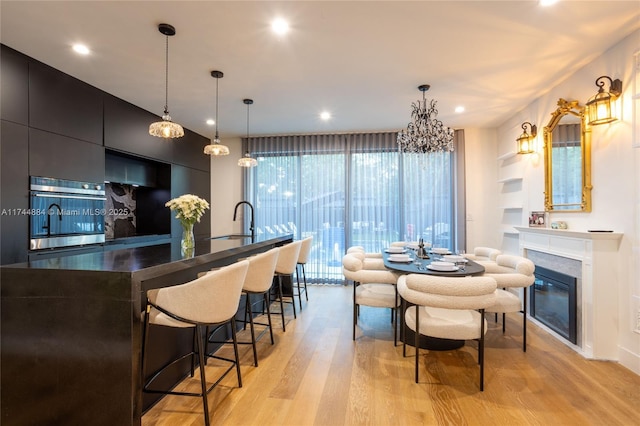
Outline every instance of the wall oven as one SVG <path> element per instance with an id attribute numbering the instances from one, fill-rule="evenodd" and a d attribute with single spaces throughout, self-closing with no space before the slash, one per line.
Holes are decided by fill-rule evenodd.
<path id="1" fill-rule="evenodd" d="M 30 250 L 35 250 L 100 243 L 105 241 L 104 225 L 105 209 L 105 196 L 104 183 L 82 182 L 31 176 L 30 181 L 30 207 L 29 211 L 30 225 Z"/>

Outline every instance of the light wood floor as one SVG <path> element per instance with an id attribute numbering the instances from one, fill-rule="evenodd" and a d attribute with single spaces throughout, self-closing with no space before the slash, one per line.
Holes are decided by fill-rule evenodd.
<path id="1" fill-rule="evenodd" d="M 296 320 L 287 320 L 287 331 L 274 327 L 276 343 L 272 347 L 266 334 L 259 343 L 259 367 L 253 367 L 250 345 L 241 345 L 243 387 L 238 389 L 235 373 L 231 373 L 209 395 L 209 406 L 213 425 L 511 425 L 640 425 L 640 377 L 616 363 L 586 360 L 529 321 L 527 353 L 523 353 L 521 347 L 521 317 L 515 314 L 508 316 L 506 334 L 491 320 L 487 337 L 485 391 L 479 392 L 476 344 L 469 341 L 463 349 L 446 352 L 421 352 L 421 383 L 415 384 L 413 348 L 407 346 L 407 358 L 402 357 L 402 346 L 394 347 L 389 310 L 363 307 L 356 341 L 352 342 L 352 287 L 332 286 L 311 286 L 309 290 L 309 300 Z M 143 425 L 204 425 L 201 399 L 192 397 L 167 396 L 143 416 Z M 188 379 L 178 386 L 200 389 L 197 379 Z M 216 373 L 212 359 L 207 367 L 208 378 Z"/>

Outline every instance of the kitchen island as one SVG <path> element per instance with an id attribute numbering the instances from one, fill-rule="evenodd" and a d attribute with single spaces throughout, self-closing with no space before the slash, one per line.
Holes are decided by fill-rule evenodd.
<path id="1" fill-rule="evenodd" d="M 293 235 L 288 234 L 255 240 L 241 236 L 231 236 L 197 240 L 193 258 L 182 259 L 179 238 L 165 244 L 52 258 L 1 267 L 1 423 L 5 425 L 24 424 L 47 424 L 140 425 L 143 410 L 153 402 L 153 398 L 143 400 L 141 385 L 142 314 L 146 290 L 185 283 L 196 278 L 199 272 L 222 266 L 291 241 Z M 168 331 L 158 349 L 151 347 L 151 366 L 191 345 L 191 334 Z M 167 346 L 167 339 L 175 343 Z M 182 377 L 178 371 L 176 381 Z"/>

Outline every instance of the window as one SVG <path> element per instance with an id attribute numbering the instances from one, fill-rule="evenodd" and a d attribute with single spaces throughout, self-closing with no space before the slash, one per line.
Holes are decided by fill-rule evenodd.
<path id="1" fill-rule="evenodd" d="M 367 252 L 378 252 L 395 240 L 415 241 L 420 238 L 439 246 L 457 248 L 456 236 L 463 223 L 456 224 L 455 215 L 459 205 L 454 176 L 456 153 L 414 154 L 403 154 L 398 151 L 395 133 L 291 136 L 255 138 L 242 142 L 259 162 L 258 167 L 248 170 L 248 178 L 245 183 L 246 199 L 251 199 L 255 207 L 256 233 L 269 233 L 292 232 L 297 240 L 313 235 L 314 241 L 306 271 L 308 280 L 319 283 L 343 283 L 341 261 L 347 247 L 354 245 L 364 246 Z"/>

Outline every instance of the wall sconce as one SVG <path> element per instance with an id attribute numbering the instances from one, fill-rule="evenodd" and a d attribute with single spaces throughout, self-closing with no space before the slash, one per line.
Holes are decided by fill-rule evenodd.
<path id="1" fill-rule="evenodd" d="M 620 79 L 613 80 L 608 76 L 602 76 L 597 79 L 595 83 L 599 88 L 597 94 L 591 98 L 589 100 L 586 104 L 588 117 L 588 125 L 596 125 L 609 123 L 619 119 L 612 115 L 612 108 L 611 103 L 619 97 L 622 91 L 622 83 Z M 609 91 L 605 92 L 604 89 L 605 79 L 609 81 Z"/>
<path id="2" fill-rule="evenodd" d="M 522 125 L 523 133 L 516 139 L 517 143 L 518 150 L 518 154 L 527 154 L 535 152 L 533 141 L 537 134 L 537 127 L 529 122 L 524 122 Z M 527 126 L 528 124 L 531 134 L 527 133 Z"/>

